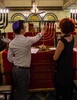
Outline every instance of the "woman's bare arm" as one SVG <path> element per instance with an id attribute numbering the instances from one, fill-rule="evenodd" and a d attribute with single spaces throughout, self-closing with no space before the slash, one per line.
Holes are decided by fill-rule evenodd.
<path id="1" fill-rule="evenodd" d="M 55 53 L 53 57 L 54 60 L 56 61 L 59 57 L 64 48 L 64 45 L 62 41 L 59 41 L 57 45 L 57 47 Z"/>

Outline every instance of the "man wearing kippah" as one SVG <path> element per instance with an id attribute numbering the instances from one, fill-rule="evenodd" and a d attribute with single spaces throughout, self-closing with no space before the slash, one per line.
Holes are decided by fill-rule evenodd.
<path id="1" fill-rule="evenodd" d="M 40 40 L 46 31 L 47 30 L 47 26 L 44 26 L 40 33 L 39 32 L 36 36 L 32 37 L 25 37 L 24 35 L 26 31 L 25 21 L 23 20 L 19 20 L 15 22 L 14 22 L 12 27 L 13 29 L 14 35 L 15 33 L 15 37 L 9 44 L 9 46 L 7 58 L 8 58 L 9 62 L 13 63 L 13 65 L 14 65 L 12 70 L 14 79 L 16 86 L 16 90 L 17 90 L 15 94 L 14 92 L 14 98 L 12 99 L 17 100 L 25 100 L 25 98 L 27 94 L 28 87 L 30 78 L 30 72 L 31 56 L 31 46 L 35 43 Z"/>

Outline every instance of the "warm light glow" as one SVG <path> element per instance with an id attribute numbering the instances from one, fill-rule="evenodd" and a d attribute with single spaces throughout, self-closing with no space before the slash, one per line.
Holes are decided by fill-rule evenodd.
<path id="1" fill-rule="evenodd" d="M 71 13 L 74 11 L 71 9 L 70 12 Z"/>
<path id="2" fill-rule="evenodd" d="M 6 13 L 9 13 L 9 11 L 10 10 L 6 9 Z"/>
<path id="3" fill-rule="evenodd" d="M 7 9 L 0 9 L 0 13 L 9 13 L 9 10 Z"/>
<path id="4" fill-rule="evenodd" d="M 75 19 L 73 20 L 77 21 L 77 9 L 71 9 L 70 12 L 70 18 Z"/>
<path id="5" fill-rule="evenodd" d="M 77 8 L 76 10 L 76 15 L 77 13 Z"/>

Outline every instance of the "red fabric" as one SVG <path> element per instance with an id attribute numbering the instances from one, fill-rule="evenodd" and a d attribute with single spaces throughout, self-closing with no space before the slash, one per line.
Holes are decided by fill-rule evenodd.
<path id="1" fill-rule="evenodd" d="M 53 46 L 54 44 L 54 36 L 53 35 L 54 33 L 50 31 L 48 32 L 46 32 L 44 36 L 45 37 L 43 37 L 36 43 L 32 45 L 34 46 L 38 46 L 43 44 L 43 38 L 44 40 L 44 45 L 49 46 Z M 26 36 L 34 36 L 38 33 L 37 32 L 31 33 L 33 32 L 27 32 L 23 35 Z M 50 34 L 50 32 L 51 32 L 51 33 Z"/>
<path id="2" fill-rule="evenodd" d="M 55 68 L 55 62 L 53 60 L 53 56 L 54 52 L 39 52 L 36 54 L 32 54 L 32 60 L 30 69 L 31 73 L 30 83 L 29 88 L 31 89 L 35 89 L 39 88 L 37 89 L 42 88 L 53 88 L 54 86 L 54 81 L 53 83 L 54 75 L 54 71 L 53 71 Z"/>
<path id="3" fill-rule="evenodd" d="M 37 89 L 42 88 L 53 88 L 54 86 L 53 82 L 54 74 L 53 70 L 55 69 L 55 62 L 53 60 L 53 56 L 54 52 L 50 51 L 52 52 L 39 52 L 36 54 L 32 54 L 32 58 L 30 70 L 31 72 L 30 71 L 31 75 L 29 87 L 31 89 L 36 89 L 39 88 Z M 7 50 L 5 50 L 2 54 L 3 64 L 4 72 L 11 71 L 12 71 L 12 66 L 13 66 L 7 59 Z M 73 67 L 76 68 L 76 53 L 74 50 L 73 55 Z M 7 84 L 11 84 L 8 82 L 10 82 L 9 78 L 10 79 L 7 75 L 5 78 L 6 85 Z"/>
<path id="4" fill-rule="evenodd" d="M 53 81 L 53 69 L 55 68 L 55 64 L 52 57 L 53 56 L 53 52 L 39 52 L 36 54 L 32 54 L 32 60 L 30 70 L 31 70 L 30 74 L 31 73 L 30 85 L 29 86 L 30 89 L 43 88 L 50 88 L 54 86 Z M 13 66 L 7 59 L 7 50 L 5 50 L 2 55 L 3 63 L 4 72 L 12 71 L 12 66 Z M 10 84 L 10 80 L 8 79 L 10 79 L 7 75 L 5 78 L 5 82 L 6 84 Z"/>
<path id="5" fill-rule="evenodd" d="M 52 32 L 50 28 L 49 31 L 45 33 L 44 37 L 40 38 L 42 39 L 40 40 L 32 46 L 38 46 L 43 44 L 43 38 L 44 40 L 44 44 L 48 46 L 53 46 L 54 44 L 54 35 L 53 30 Z M 31 33 L 33 32 L 27 32 L 23 35 L 26 36 L 34 36 L 38 33 L 37 32 Z M 14 38 L 14 34 L 15 33 L 11 32 L 6 33 L 8 34 L 8 38 L 12 40 Z"/>
<path id="6" fill-rule="evenodd" d="M 34 29 L 34 25 L 35 24 L 31 23 L 29 25 L 29 32 L 33 31 Z"/>
<path id="7" fill-rule="evenodd" d="M 54 41 L 55 31 L 55 24 L 53 23 L 47 22 L 49 23 L 44 23 L 47 24 L 48 28 L 46 32 L 42 38 L 40 39 L 42 40 L 40 40 L 32 46 L 38 46 L 43 44 L 49 46 L 53 46 L 54 45 Z M 27 32 L 23 35 L 26 36 L 34 36 L 38 33 L 37 32 L 33 32 L 29 31 L 31 32 Z M 11 39 L 11 41 L 14 37 L 14 33 L 12 32 L 8 32 L 7 34 L 9 39 Z M 30 28 L 32 29 L 34 27 L 33 24 L 30 24 L 29 27 Z"/>
<path id="8" fill-rule="evenodd" d="M 76 35 L 76 32 L 70 32 L 70 34 L 75 35 Z"/>
<path id="9" fill-rule="evenodd" d="M 7 59 L 7 50 L 6 50 L 2 53 L 2 57 L 3 63 L 4 72 L 11 72 L 12 70 L 12 63 L 10 63 Z M 9 81 L 10 77 L 11 76 L 6 75 L 5 78 L 5 82 L 6 84 L 10 84 L 10 79 Z"/>
<path id="10" fill-rule="evenodd" d="M 14 37 L 14 33 L 12 32 L 8 32 L 7 34 L 8 38 L 12 40 Z"/>

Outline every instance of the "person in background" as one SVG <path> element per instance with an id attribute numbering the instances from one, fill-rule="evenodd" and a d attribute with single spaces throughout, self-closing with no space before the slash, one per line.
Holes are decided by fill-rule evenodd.
<path id="1" fill-rule="evenodd" d="M 59 25 L 59 29 L 60 27 L 62 37 L 61 38 L 58 42 L 57 45 L 56 50 L 53 57 L 54 61 L 56 61 L 55 77 L 54 82 L 56 90 L 56 100 L 72 100 L 72 90 L 73 74 L 73 53 L 74 41 L 74 37 L 70 33 L 75 31 L 75 24 L 73 19 L 69 18 L 62 18 L 64 19 L 60 20 Z"/>
<path id="2" fill-rule="evenodd" d="M 35 43 L 40 40 L 46 31 L 47 30 L 47 26 L 44 26 L 41 31 L 41 32 L 36 35 L 37 36 L 31 37 L 25 37 L 24 35 L 26 31 L 25 21 L 23 20 L 19 20 L 15 22 L 14 22 L 12 26 L 13 30 L 14 34 L 15 32 L 15 36 L 14 38 L 9 44 L 8 53 L 7 57 L 9 61 L 9 62 L 13 63 L 14 66 L 13 67 L 12 71 L 14 79 L 16 86 L 16 90 L 17 90 L 15 94 L 14 92 L 14 100 L 25 100 L 25 98 L 27 94 L 28 87 L 30 78 L 30 72 L 31 56 L 31 46 Z"/>

